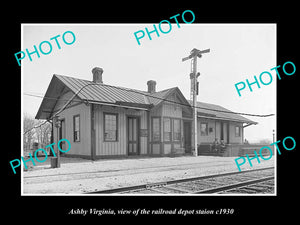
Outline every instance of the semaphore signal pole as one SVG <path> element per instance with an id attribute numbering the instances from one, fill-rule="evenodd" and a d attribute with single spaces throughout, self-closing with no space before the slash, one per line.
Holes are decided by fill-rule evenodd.
<path id="1" fill-rule="evenodd" d="M 203 50 L 201 51 L 195 48 L 191 51 L 191 52 L 189 56 L 182 59 L 182 63 L 183 62 L 187 60 L 192 59 L 191 62 L 191 71 L 190 75 L 191 83 L 191 95 L 193 102 L 193 116 L 194 120 L 193 124 L 194 130 L 194 150 L 195 148 L 194 155 L 197 156 L 198 156 L 197 144 L 197 107 L 196 109 L 197 103 L 197 96 L 199 92 L 198 89 L 198 84 L 197 79 L 200 75 L 199 71 L 197 74 L 197 57 L 201 58 L 203 53 L 209 53 L 210 51 L 210 49 Z"/>

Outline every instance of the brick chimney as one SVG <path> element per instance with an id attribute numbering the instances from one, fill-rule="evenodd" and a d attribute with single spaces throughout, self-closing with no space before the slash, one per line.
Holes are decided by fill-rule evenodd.
<path id="1" fill-rule="evenodd" d="M 103 83 L 102 77 L 103 71 L 103 69 L 98 67 L 96 67 L 92 69 L 93 77 L 93 82 L 98 83 Z"/>
<path id="2" fill-rule="evenodd" d="M 150 80 L 147 82 L 148 88 L 148 93 L 155 93 L 156 91 L 156 81 L 152 80 Z"/>

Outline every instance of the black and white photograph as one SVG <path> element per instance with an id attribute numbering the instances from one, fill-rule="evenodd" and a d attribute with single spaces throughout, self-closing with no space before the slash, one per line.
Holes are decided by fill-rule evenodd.
<path id="1" fill-rule="evenodd" d="M 166 21 L 158 25 L 140 24 L 22 24 L 22 45 L 25 50 L 24 59 L 19 59 L 22 66 L 23 92 L 23 142 L 22 195 L 82 195 L 91 194 L 158 195 L 276 195 L 276 162 L 277 151 L 274 147 L 276 127 L 276 70 L 270 70 L 276 66 L 276 24 L 179 24 Z M 286 69 L 290 74 L 294 66 L 286 64 Z M 162 33 L 171 30 L 168 34 Z"/>
<path id="2" fill-rule="evenodd" d="M 153 217 L 157 222 L 174 217 L 181 219 L 186 223 L 188 218 L 200 224 L 207 219 L 212 224 L 214 216 L 223 223 L 249 220 L 272 223 L 271 219 L 291 218 L 297 215 L 296 197 L 297 193 L 298 155 L 296 143 L 298 130 L 297 109 L 297 36 L 294 10 L 298 7 L 286 2 L 265 7 L 254 2 L 237 5 L 230 2 L 208 4 L 204 5 L 200 2 L 192 7 L 177 6 L 175 2 L 165 7 L 152 3 L 155 9 L 151 9 L 144 3 L 123 6 L 119 3 L 110 8 L 103 3 L 78 3 L 69 2 L 67 8 L 61 3 L 42 7 L 42 2 L 29 10 L 20 6 L 10 8 L 16 10 L 2 20 L 7 29 L 3 29 L 4 64 L 3 89 L 6 98 L 3 103 L 3 124 L 5 162 L 5 193 L 8 197 L 4 202 L 4 215 L 10 219 L 18 217 L 39 222 L 50 220 L 56 223 L 82 219 L 86 222 L 90 218 L 98 223 L 119 218 L 132 221 L 139 218 L 144 222 Z"/>

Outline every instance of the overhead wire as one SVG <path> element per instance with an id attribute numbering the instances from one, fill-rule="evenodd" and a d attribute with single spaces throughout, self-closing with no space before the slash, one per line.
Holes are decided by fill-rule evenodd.
<path id="1" fill-rule="evenodd" d="M 194 106 L 192 105 L 174 101 L 169 99 L 159 97 L 151 95 L 152 94 L 147 94 L 144 92 L 132 89 L 125 88 L 104 84 L 93 83 L 89 83 L 80 88 L 72 97 L 72 101 L 77 102 L 82 102 L 82 100 L 74 100 L 75 97 L 86 87 L 90 85 L 99 85 L 106 86 L 112 88 L 118 89 L 124 91 L 130 92 L 143 95 L 147 97 L 156 99 L 175 104 L 187 107 L 191 107 L 194 108 Z M 234 114 L 249 116 L 258 117 L 267 117 L 275 115 L 273 114 L 253 114 L 241 112 L 228 111 L 216 109 L 213 109 L 205 107 L 195 106 L 195 108 L 202 109 L 210 111 L 221 112 L 223 113 Z M 26 93 L 23 94 L 30 96 L 31 96 L 44 98 L 57 100 L 60 101 L 68 101 L 71 99 L 65 99 L 48 97 L 44 96 L 44 97 Z M 86 99 L 84 99 L 88 102 L 90 100 Z"/>
<path id="2" fill-rule="evenodd" d="M 259 114 L 252 114 L 240 112 L 227 111 L 223 110 L 213 109 L 204 107 L 196 106 L 179 102 L 174 101 L 169 99 L 159 97 L 151 95 L 141 91 L 120 87 L 104 84 L 92 83 L 88 83 L 81 87 L 77 92 L 73 94 L 73 96 L 69 99 L 54 98 L 50 97 L 34 95 L 35 94 L 24 93 L 24 95 L 26 95 L 34 97 L 38 97 L 48 99 L 52 99 L 58 101 L 67 101 L 67 103 L 47 120 L 41 124 L 37 126 L 35 126 L 29 129 L 25 132 L 23 133 L 24 135 L 34 128 L 37 128 L 41 126 L 47 122 L 52 119 L 58 114 L 62 112 L 72 101 L 75 102 L 83 102 L 83 100 L 74 100 L 75 97 L 86 87 L 92 85 L 100 85 L 109 87 L 124 91 L 140 94 L 147 97 L 156 99 L 174 104 L 183 106 L 188 107 L 189 107 L 211 111 L 220 112 L 224 113 L 241 115 L 257 117 L 269 117 L 275 115 L 273 114 L 267 114 L 263 115 Z M 85 98 L 85 101 L 89 102 L 89 100 Z"/>
<path id="3" fill-rule="evenodd" d="M 189 105 L 191 104 L 186 104 L 168 99 L 155 96 L 144 93 L 144 92 L 132 89 L 125 88 L 109 85 L 107 84 L 89 83 L 81 87 L 77 92 L 73 94 L 73 96 L 69 99 L 54 98 L 50 97 L 34 95 L 35 94 L 24 93 L 24 95 L 32 96 L 35 97 L 39 97 L 48 99 L 52 99 L 58 101 L 67 101 L 67 103 L 59 110 L 55 113 L 48 119 L 44 122 L 27 130 L 22 134 L 24 135 L 33 129 L 38 128 L 45 124 L 45 123 L 50 121 L 52 119 L 58 114 L 65 110 L 65 109 L 72 101 L 75 102 L 83 102 L 83 100 L 74 100 L 74 99 L 82 90 L 88 86 L 93 85 L 99 85 L 106 86 L 112 88 L 118 89 L 124 91 L 140 94 L 147 97 L 156 99 L 160 100 L 174 104 L 183 106 L 188 107 L 207 110 L 217 112 L 218 112 L 241 115 L 259 117 L 267 117 L 275 115 L 273 114 L 268 114 L 264 115 L 245 113 L 237 112 L 221 110 L 216 109 L 212 109 L 204 107 Z M 89 102 L 86 98 L 85 101 Z"/>
<path id="4" fill-rule="evenodd" d="M 56 115 L 62 112 L 72 101 L 83 89 L 84 88 L 87 86 L 91 85 L 92 84 L 87 84 L 82 87 L 75 93 L 73 95 L 62 108 L 55 113 L 43 123 L 40 125 L 36 127 L 33 127 L 29 129 L 25 132 L 22 134 L 24 135 L 33 129 L 39 127 L 45 123 L 49 120 L 53 119 Z"/>

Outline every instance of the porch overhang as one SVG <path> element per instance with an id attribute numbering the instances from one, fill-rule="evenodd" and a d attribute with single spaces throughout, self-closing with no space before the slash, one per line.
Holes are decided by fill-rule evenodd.
<path id="1" fill-rule="evenodd" d="M 259 123 L 256 122 L 252 122 L 254 123 L 246 123 L 246 125 L 242 127 L 245 128 L 251 125 L 257 125 Z"/>
<path id="2" fill-rule="evenodd" d="M 254 125 L 259 124 L 257 122 L 245 120 L 232 119 L 223 117 L 210 116 L 202 115 L 204 114 L 199 114 L 198 113 L 197 118 L 202 118 L 214 120 L 221 121 L 228 121 L 233 122 L 246 123 L 245 127 L 244 125 L 243 128 L 244 128 L 251 125 Z"/>

